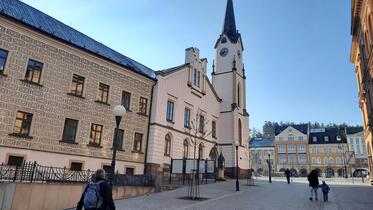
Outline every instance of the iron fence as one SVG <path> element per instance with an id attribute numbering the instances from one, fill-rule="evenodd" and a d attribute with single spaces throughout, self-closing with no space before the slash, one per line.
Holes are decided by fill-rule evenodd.
<path id="1" fill-rule="evenodd" d="M 72 170 L 65 167 L 60 167 L 44 166 L 40 165 L 36 162 L 24 162 L 19 166 L 0 164 L 0 181 L 19 182 L 26 182 L 33 183 L 31 182 L 44 183 L 85 183 L 90 182 L 93 176 L 94 171 L 88 170 Z M 134 175 L 122 174 L 116 173 L 114 177 L 114 185 L 121 186 L 155 186 L 156 182 L 156 177 L 147 175 Z M 111 174 L 106 174 L 109 176 Z"/>
<path id="2" fill-rule="evenodd" d="M 62 182 L 86 182 L 90 181 L 94 172 L 89 170 L 71 170 L 65 167 L 62 168 L 60 167 L 42 166 L 35 162 L 23 162 L 20 166 L 8 165 L 0 164 L 0 181 L 27 182 L 37 182 L 41 183 Z"/>

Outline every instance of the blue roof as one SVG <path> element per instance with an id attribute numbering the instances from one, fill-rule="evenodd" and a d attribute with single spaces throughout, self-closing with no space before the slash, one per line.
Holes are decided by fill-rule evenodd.
<path id="1" fill-rule="evenodd" d="M 252 148 L 269 147 L 274 147 L 274 138 L 252 138 L 249 143 L 249 147 Z"/>
<path id="2" fill-rule="evenodd" d="M 98 42 L 84 34 L 70 27 L 59 21 L 36 9 L 18 0 L 0 0 L 0 15 L 10 18 L 48 35 L 61 41 L 67 42 L 69 44 L 87 51 L 111 61 L 119 65 L 152 79 L 156 79 L 155 73 L 153 70 L 129 58 L 106 46 Z"/>
<path id="3" fill-rule="evenodd" d="M 325 128 L 324 131 L 314 131 L 316 132 L 311 131 L 309 135 L 309 144 L 330 144 L 343 143 L 347 143 L 347 140 L 345 136 L 345 132 L 344 129 L 334 128 Z M 325 137 L 327 137 L 328 141 L 325 141 Z M 315 137 L 317 141 L 316 142 L 314 141 Z"/>
<path id="4" fill-rule="evenodd" d="M 305 134 L 309 133 L 308 132 L 308 124 L 297 124 L 295 125 L 290 125 L 276 126 L 275 131 L 275 135 L 277 135 L 283 131 L 290 126 L 302 133 Z"/>

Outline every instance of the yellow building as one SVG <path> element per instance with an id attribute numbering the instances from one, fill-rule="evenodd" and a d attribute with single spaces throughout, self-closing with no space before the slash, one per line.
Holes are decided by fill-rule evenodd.
<path id="1" fill-rule="evenodd" d="M 351 27 L 352 43 L 350 59 L 351 63 L 355 64 L 355 69 L 359 92 L 359 105 L 362 113 L 364 132 L 364 137 L 368 155 L 368 160 L 369 170 L 373 172 L 373 160 L 372 156 L 373 150 L 372 134 L 373 126 L 373 88 L 372 81 L 373 57 L 372 55 L 373 49 L 373 0 L 352 0 Z M 371 179 L 372 183 L 373 185 L 373 179 Z"/>
<path id="2" fill-rule="evenodd" d="M 349 171 L 348 163 L 350 159 L 348 148 L 347 141 L 344 135 L 344 131 L 337 128 L 321 128 L 317 129 L 311 129 L 309 135 L 309 150 L 310 168 L 319 171 L 320 176 L 331 177 L 337 176 L 341 177 L 346 175 L 345 171 Z"/>
<path id="3" fill-rule="evenodd" d="M 291 172 L 293 176 L 307 176 L 308 172 L 308 158 L 307 154 L 308 150 L 308 124 L 301 124 L 299 125 L 294 125 L 276 126 L 275 131 L 275 166 L 275 170 L 279 172 L 284 172 L 288 167 Z"/>

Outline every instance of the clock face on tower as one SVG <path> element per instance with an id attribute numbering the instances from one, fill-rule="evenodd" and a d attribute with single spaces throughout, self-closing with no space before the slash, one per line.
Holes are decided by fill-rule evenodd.
<path id="1" fill-rule="evenodd" d="M 220 55 L 224 57 L 228 54 L 229 50 L 226 48 L 222 48 L 220 51 Z"/>

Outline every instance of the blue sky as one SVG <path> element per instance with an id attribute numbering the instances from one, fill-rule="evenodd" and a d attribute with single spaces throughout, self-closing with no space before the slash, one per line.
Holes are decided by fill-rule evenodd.
<path id="1" fill-rule="evenodd" d="M 348 63 L 351 43 L 350 28 L 350 14 L 351 8 L 349 0 L 234 0 L 236 23 L 244 42 L 244 58 L 247 80 L 247 107 L 250 114 L 250 127 L 262 128 L 264 121 L 282 121 L 305 122 L 311 121 L 355 124 L 361 124 L 361 116 L 358 104 L 358 93 L 353 64 Z M 156 70 L 173 67 L 184 63 L 184 49 L 192 46 L 200 48 L 200 54 L 209 60 L 209 72 L 215 55 L 214 44 L 222 29 L 227 0 L 77 0 L 22 0 L 27 3 L 118 51 Z"/>

